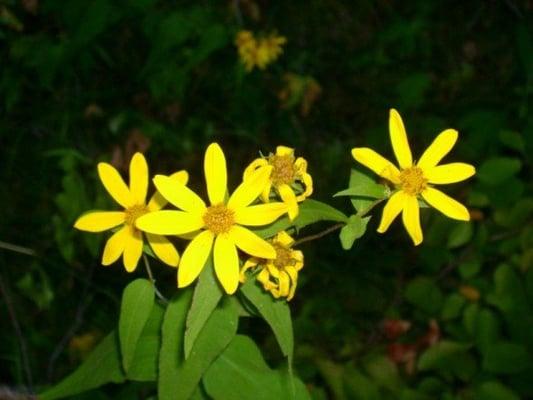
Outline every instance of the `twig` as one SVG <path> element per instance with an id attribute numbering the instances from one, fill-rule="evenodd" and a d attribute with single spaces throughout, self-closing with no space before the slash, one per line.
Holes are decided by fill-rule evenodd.
<path id="1" fill-rule="evenodd" d="M 315 240 L 325 236 L 345 226 L 347 224 L 343 223 L 338 223 L 316 234 L 307 236 L 300 239 L 294 242 L 293 246 L 299 245 L 303 243 Z"/>
<path id="2" fill-rule="evenodd" d="M 29 361 L 26 343 L 11 300 L 9 296 L 7 288 L 5 284 L 1 275 L 0 276 L 0 292 L 5 301 L 9 316 L 19 343 L 22 360 L 22 364 L 26 375 L 27 381 L 27 385 L 30 391 L 33 392 L 33 380 L 31 371 Z"/>
<path id="3" fill-rule="evenodd" d="M 20 246 L 5 242 L 1 241 L 0 242 L 0 248 L 23 254 L 30 256 L 35 256 L 36 254 L 34 250 L 26 247 Z"/>
<path id="4" fill-rule="evenodd" d="M 160 293 L 155 284 L 155 280 L 152 273 L 147 256 L 145 255 L 147 254 L 143 254 L 143 258 L 146 271 L 150 281 L 154 287 L 154 291 L 156 295 L 164 304 L 168 304 L 168 299 Z"/>

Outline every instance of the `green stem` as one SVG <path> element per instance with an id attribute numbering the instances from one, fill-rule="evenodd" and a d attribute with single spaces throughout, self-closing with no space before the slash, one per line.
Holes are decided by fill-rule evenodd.
<path id="1" fill-rule="evenodd" d="M 156 295 L 164 304 L 168 304 L 168 299 L 163 296 L 157 288 L 155 284 L 155 280 L 152 273 L 148 259 L 146 255 L 147 254 L 143 254 L 143 258 L 146 271 L 150 281 L 154 287 L 154 291 Z"/>

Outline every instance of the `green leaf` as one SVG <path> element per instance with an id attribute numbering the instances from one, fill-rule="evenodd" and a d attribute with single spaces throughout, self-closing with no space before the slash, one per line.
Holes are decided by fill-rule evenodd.
<path id="1" fill-rule="evenodd" d="M 117 334 L 114 330 L 100 342 L 84 362 L 73 372 L 56 385 L 49 389 L 39 396 L 39 399 L 46 400 L 58 399 L 72 396 L 101 386 L 108 383 L 124 383 L 125 377 L 122 371 Z"/>
<path id="2" fill-rule="evenodd" d="M 348 398 L 356 400 L 381 400 L 379 389 L 376 383 L 371 380 L 371 379 L 352 367 L 348 365 L 344 370 L 343 377 L 344 391 L 348 397 Z"/>
<path id="3" fill-rule="evenodd" d="M 468 222 L 457 222 L 449 234 L 447 243 L 447 247 L 451 249 L 460 247 L 464 245 L 470 241 L 473 235 L 473 225 Z"/>
<path id="4" fill-rule="evenodd" d="M 130 380 L 145 382 L 151 382 L 156 380 L 157 376 L 157 370 L 159 353 L 161 342 L 161 328 L 165 311 L 163 307 L 156 303 L 153 308 L 149 318 L 139 338 L 133 359 L 131 362 L 130 368 L 126 376 Z"/>
<path id="5" fill-rule="evenodd" d="M 162 341 L 159 362 L 158 397 L 161 400 L 174 400 L 177 388 L 175 383 L 178 378 L 180 365 L 183 363 L 184 355 L 183 343 L 182 339 L 185 331 L 185 324 L 187 311 L 191 303 L 192 293 L 191 289 L 179 293 L 172 298 L 167 307 L 164 318 L 162 329 Z"/>
<path id="6" fill-rule="evenodd" d="M 483 383 L 477 388 L 476 393 L 476 399 L 485 400 L 520 400 L 520 397 L 516 394 L 509 388 L 500 382 L 496 381 L 489 381 Z"/>
<path id="7" fill-rule="evenodd" d="M 466 303 L 466 299 L 462 296 L 456 293 L 451 293 L 446 299 L 444 303 L 443 307 L 441 311 L 441 318 L 444 320 L 450 320 L 458 317 L 461 313 L 462 309 Z"/>
<path id="8" fill-rule="evenodd" d="M 448 368 L 452 360 L 452 358 L 458 354 L 465 353 L 472 345 L 443 340 L 428 348 L 420 357 L 418 361 L 418 367 L 421 371 L 433 369 L 444 369 Z"/>
<path id="9" fill-rule="evenodd" d="M 469 261 L 467 262 L 461 263 L 458 268 L 459 273 L 463 279 L 468 279 L 472 278 L 478 274 L 481 269 L 481 262 L 477 261 Z"/>
<path id="10" fill-rule="evenodd" d="M 216 400 L 270 400 L 274 399 L 279 400 L 289 399 L 302 400 L 311 400 L 301 380 L 294 379 L 294 392 L 290 391 L 289 384 L 290 380 L 286 371 L 270 369 L 264 360 L 259 349 L 253 341 L 247 336 L 237 335 L 222 354 L 215 360 L 204 376 L 203 381 L 207 394 Z"/>
<path id="11" fill-rule="evenodd" d="M 195 342 L 201 330 L 211 314 L 216 307 L 222 297 L 223 293 L 214 273 L 212 257 L 209 257 L 199 277 L 198 282 L 195 288 L 191 306 L 187 314 L 186 328 L 184 340 L 184 357 L 188 358 Z"/>
<path id="12" fill-rule="evenodd" d="M 440 289 L 431 278 L 419 277 L 412 280 L 408 285 L 405 292 L 405 296 L 408 301 L 409 302 L 429 314 L 434 315 L 440 310 L 443 300 L 443 295 Z"/>
<path id="13" fill-rule="evenodd" d="M 212 363 L 228 345 L 234 337 L 236 333 L 238 325 L 238 312 L 236 307 L 234 298 L 225 298 L 223 302 L 213 312 L 198 336 L 188 359 L 182 362 L 177 371 L 174 382 L 176 388 L 180 388 L 174 394 L 173 400 L 189 399 L 196 389 L 199 384 L 202 377 Z"/>
<path id="14" fill-rule="evenodd" d="M 240 289 L 246 298 L 256 307 L 260 314 L 270 326 L 273 331 L 283 354 L 292 362 L 294 343 L 292 322 L 289 305 L 285 300 L 278 300 L 273 298 L 270 294 L 259 287 L 254 279 L 249 279 Z"/>
<path id="15" fill-rule="evenodd" d="M 339 235 L 343 249 L 348 251 L 352 247 L 355 241 L 364 235 L 366 231 L 367 225 L 371 217 L 366 217 L 362 218 L 357 215 L 352 215 L 348 220 L 348 222 L 341 230 Z"/>
<path id="16" fill-rule="evenodd" d="M 520 171 L 522 164 L 519 159 L 506 157 L 498 157 L 486 160 L 480 167 L 477 173 L 477 178 L 486 185 L 494 186 L 503 183 L 507 180 L 515 175 Z"/>
<path id="17" fill-rule="evenodd" d="M 136 348 L 139 338 L 149 317 L 154 304 L 154 289 L 152 283 L 145 279 L 137 279 L 130 283 L 125 289 L 123 293 L 118 329 L 121 349 L 123 367 L 126 372 L 129 370 Z"/>
<path id="18" fill-rule="evenodd" d="M 352 196 L 351 202 L 357 212 L 362 212 L 368 207 L 377 199 L 381 199 L 387 197 L 389 189 L 384 185 L 376 183 L 373 178 L 355 169 L 352 168 L 350 176 L 348 189 L 342 191 L 335 194 L 334 197 L 341 196 Z"/>
<path id="19" fill-rule="evenodd" d="M 522 371 L 531 365 L 532 360 L 527 350 L 523 345 L 507 342 L 500 342 L 493 344 L 486 349 L 483 360 L 483 368 L 490 372 L 504 374 L 514 374 Z"/>

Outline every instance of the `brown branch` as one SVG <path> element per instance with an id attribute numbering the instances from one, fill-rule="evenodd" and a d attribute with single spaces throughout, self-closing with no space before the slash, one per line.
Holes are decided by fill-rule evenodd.
<path id="1" fill-rule="evenodd" d="M 323 237 L 345 226 L 347 224 L 343 223 L 338 223 L 316 234 L 307 236 L 300 239 L 294 242 L 293 246 L 296 246 L 306 242 L 312 241 Z"/>

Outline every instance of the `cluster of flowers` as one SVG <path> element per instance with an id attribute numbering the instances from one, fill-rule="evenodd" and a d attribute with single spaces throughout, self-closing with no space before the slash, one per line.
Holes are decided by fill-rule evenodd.
<path id="1" fill-rule="evenodd" d="M 252 71 L 254 67 L 256 67 L 263 70 L 271 63 L 275 61 L 283 52 L 282 47 L 286 42 L 286 38 L 275 34 L 271 34 L 264 37 L 256 38 L 252 32 L 245 30 L 238 32 L 235 40 L 235 44 L 237 47 L 240 58 L 245 67 L 248 72 Z"/>
<path id="2" fill-rule="evenodd" d="M 148 165 L 142 153 L 135 153 L 130 164 L 130 181 L 128 187 L 114 167 L 106 163 L 98 163 L 98 172 L 103 185 L 116 202 L 123 207 L 125 211 L 94 211 L 81 216 L 74 225 L 77 229 L 93 232 L 98 232 L 119 227 L 107 242 L 103 253 L 102 264 L 109 265 L 123 256 L 123 263 L 128 272 L 134 271 L 143 253 L 144 237 L 157 257 L 170 266 L 179 267 L 177 277 L 178 287 L 188 286 L 198 277 L 208 258 L 213 254 L 214 270 L 219 281 L 227 294 L 234 294 L 240 281 L 245 279 L 244 270 L 241 274 L 238 249 L 253 257 L 254 269 L 262 270 L 260 282 L 275 296 L 292 298 L 297 282 L 297 271 L 303 267 L 303 253 L 290 249 L 293 242 L 288 233 L 282 232 L 269 242 L 261 238 L 248 228 L 270 224 L 285 214 L 294 219 L 298 213 L 298 204 L 312 193 L 312 178 L 307 172 L 307 162 L 302 158 L 295 158 L 293 149 L 279 145 L 276 153 L 256 160 L 245 170 L 243 181 L 232 194 L 228 197 L 226 160 L 222 149 L 214 142 L 205 151 L 204 168 L 209 205 L 187 186 L 188 174 L 184 169 L 169 176 L 157 175 L 152 179 L 157 190 L 150 200 L 146 202 L 149 179 Z M 181 258 L 173 244 L 168 239 L 169 234 L 191 240 Z M 169 202 L 180 210 L 163 209 Z M 264 204 L 255 204 L 259 197 Z M 251 268 L 249 263 L 242 270 Z"/>
<path id="3" fill-rule="evenodd" d="M 300 203 L 313 193 L 313 180 L 307 172 L 307 160 L 294 157 L 294 149 L 279 145 L 274 154 L 256 159 L 245 169 L 242 182 L 230 196 L 227 192 L 227 173 L 225 156 L 218 144 L 213 143 L 205 150 L 204 167 L 209 205 L 187 186 L 188 176 L 187 171 L 180 171 L 169 176 L 157 175 L 152 179 L 157 190 L 147 204 L 146 200 L 149 178 L 148 167 L 143 154 L 136 153 L 130 162 L 130 181 L 128 187 L 115 168 L 106 163 L 99 163 L 98 170 L 103 186 L 125 211 L 91 212 L 80 217 L 74 226 L 83 231 L 98 232 L 119 227 L 107 242 L 104 249 L 102 263 L 107 266 L 122 257 L 127 272 L 135 269 L 143 251 L 143 234 L 156 256 L 168 265 L 179 266 L 177 277 L 178 287 L 188 286 L 197 278 L 212 252 L 216 276 L 226 292 L 233 295 L 240 282 L 244 282 L 249 270 L 258 271 L 257 280 L 275 297 L 293 298 L 299 272 L 303 265 L 303 253 L 292 249 L 294 241 L 285 231 L 279 232 L 271 241 L 266 241 L 253 232 L 253 228 L 270 224 L 286 214 L 292 220 L 297 217 Z M 384 207 L 378 232 L 384 233 L 401 212 L 405 228 L 416 246 L 424 240 L 420 224 L 419 198 L 451 218 L 466 221 L 470 219 L 469 211 L 463 205 L 432 186 L 438 184 L 448 184 L 463 181 L 476 173 L 472 165 L 457 162 L 438 165 L 456 143 L 458 136 L 457 130 L 448 129 L 439 134 L 415 164 L 413 159 L 402 119 L 396 110 L 391 109 L 389 120 L 390 137 L 399 168 L 370 148 L 354 148 L 351 153 L 356 160 L 389 182 L 393 190 Z M 174 246 L 168 239 L 169 235 L 191 240 L 181 258 Z M 246 261 L 241 270 L 238 250 L 253 257 Z M 163 209 L 169 202 L 180 210 Z"/>

